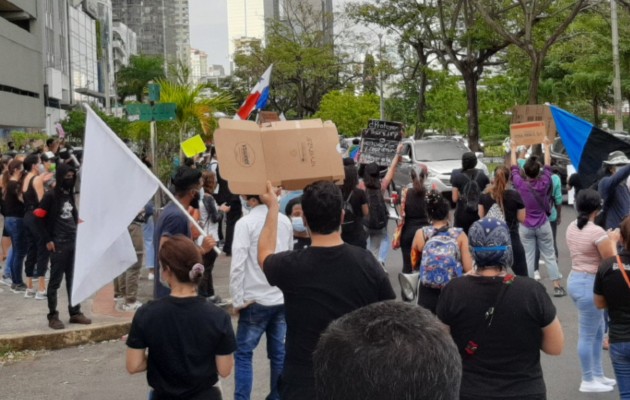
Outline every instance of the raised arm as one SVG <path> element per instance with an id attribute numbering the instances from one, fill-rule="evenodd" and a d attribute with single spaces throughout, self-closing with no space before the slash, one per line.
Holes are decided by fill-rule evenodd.
<path id="1" fill-rule="evenodd" d="M 549 166 L 551 165 L 551 150 L 550 152 L 551 143 L 550 141 L 546 136 L 543 143 L 545 149 L 544 160 L 544 165 Z"/>
<path id="2" fill-rule="evenodd" d="M 267 216 L 259 238 L 258 249 L 258 262 L 261 268 L 264 268 L 264 262 L 267 257 L 275 253 L 277 238 L 278 221 L 279 205 L 276 190 L 268 180 L 267 185 L 267 192 L 260 196 L 261 200 L 268 208 Z"/>
<path id="3" fill-rule="evenodd" d="M 386 174 L 381 183 L 381 189 L 385 191 L 390 184 L 397 169 L 397 167 L 400 161 L 401 156 L 401 152 L 403 147 L 402 143 L 398 145 L 396 153 L 392 160 L 389 168 Z"/>

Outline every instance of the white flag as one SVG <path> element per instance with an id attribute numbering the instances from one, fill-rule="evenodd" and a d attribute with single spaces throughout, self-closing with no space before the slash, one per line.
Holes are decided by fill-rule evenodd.
<path id="1" fill-rule="evenodd" d="M 79 217 L 75 255 L 74 278 L 72 290 L 72 304 L 75 305 L 86 299 L 130 267 L 137 259 L 128 230 L 129 225 L 150 199 L 159 187 L 159 181 L 151 172 L 90 108 L 86 106 L 87 113 L 80 192 Z"/>

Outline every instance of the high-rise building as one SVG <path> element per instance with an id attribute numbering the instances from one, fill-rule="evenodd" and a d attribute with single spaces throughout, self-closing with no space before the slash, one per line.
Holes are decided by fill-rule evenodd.
<path id="1" fill-rule="evenodd" d="M 191 77 L 193 83 L 196 84 L 201 83 L 208 75 L 208 57 L 207 53 L 197 49 L 190 49 L 190 55 Z"/>
<path id="2" fill-rule="evenodd" d="M 44 90 L 44 75 L 42 70 L 43 60 L 43 43 L 46 18 L 44 11 L 44 0 L 0 0 L 0 77 L 0 133 L 5 134 L 13 130 L 41 129 L 45 125 Z"/>
<path id="3" fill-rule="evenodd" d="M 122 22 L 137 34 L 137 45 L 139 54 L 160 56 L 171 62 L 178 60 L 188 63 L 190 47 L 189 22 L 189 13 L 188 0 L 112 0 L 113 20 Z"/>
<path id="4" fill-rule="evenodd" d="M 114 67 L 114 71 L 117 72 L 123 67 L 128 65 L 130 61 L 130 57 L 137 54 L 137 37 L 136 33 L 123 23 L 119 21 L 113 21 L 112 38 L 113 55 Z"/>

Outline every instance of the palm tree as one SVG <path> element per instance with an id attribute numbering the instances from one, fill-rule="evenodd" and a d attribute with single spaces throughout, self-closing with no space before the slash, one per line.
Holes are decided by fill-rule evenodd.
<path id="1" fill-rule="evenodd" d="M 127 96 L 135 96 L 138 102 L 142 102 L 144 91 L 147 85 L 150 81 L 164 77 L 164 67 L 162 58 L 155 56 L 139 55 L 135 55 L 131 57 L 129 65 L 120 69 L 116 74 L 117 87 L 117 91 L 121 104 Z"/>

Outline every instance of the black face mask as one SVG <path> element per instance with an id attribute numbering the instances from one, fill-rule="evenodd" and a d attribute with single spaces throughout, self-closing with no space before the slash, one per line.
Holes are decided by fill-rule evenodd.
<path id="1" fill-rule="evenodd" d="M 74 187 L 75 183 L 75 182 L 74 178 L 66 178 L 62 180 L 61 185 L 62 189 L 66 190 L 67 191 L 72 191 Z"/>
<path id="2" fill-rule="evenodd" d="M 192 200 L 191 201 L 190 206 L 194 208 L 195 209 L 199 209 L 199 205 L 200 195 L 199 191 L 196 191 Z"/>

